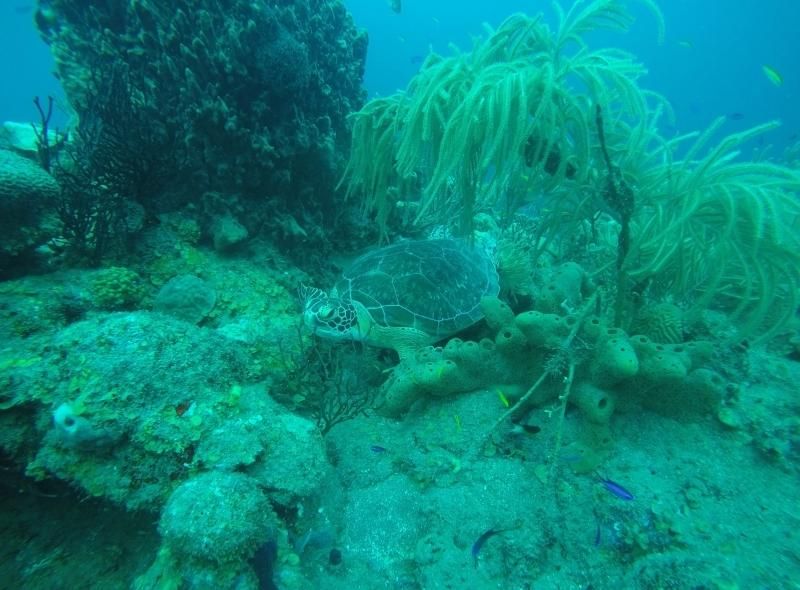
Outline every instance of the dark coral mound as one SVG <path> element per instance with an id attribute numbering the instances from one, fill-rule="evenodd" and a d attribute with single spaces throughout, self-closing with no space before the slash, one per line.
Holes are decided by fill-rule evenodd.
<path id="1" fill-rule="evenodd" d="M 298 200 L 331 199 L 341 152 L 349 138 L 346 115 L 360 106 L 364 98 L 361 87 L 367 43 L 366 33 L 357 31 L 341 1 L 335 0 L 284 0 L 268 3 L 226 0 L 41 0 L 35 17 L 40 32 L 51 47 L 66 94 L 81 120 L 101 117 L 99 124 L 111 129 L 120 127 L 117 118 L 123 115 L 129 132 L 128 143 L 144 137 L 139 154 L 159 155 L 158 165 L 145 166 L 179 185 L 177 198 L 187 201 L 209 190 L 252 198 L 269 198 L 278 210 L 294 207 Z M 136 144 L 120 151 L 135 153 Z"/>

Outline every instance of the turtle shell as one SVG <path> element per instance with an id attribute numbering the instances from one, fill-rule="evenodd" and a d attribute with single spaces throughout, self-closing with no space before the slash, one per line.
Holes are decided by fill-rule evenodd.
<path id="1" fill-rule="evenodd" d="M 499 291 L 498 275 L 494 264 L 486 253 L 459 240 L 439 239 L 401 242 L 372 251 L 356 259 L 336 285 L 336 294 L 341 299 L 357 301 L 365 307 L 377 324 L 387 327 L 412 327 L 437 340 L 449 336 L 483 319 L 480 301 L 485 296 L 496 296 Z"/>

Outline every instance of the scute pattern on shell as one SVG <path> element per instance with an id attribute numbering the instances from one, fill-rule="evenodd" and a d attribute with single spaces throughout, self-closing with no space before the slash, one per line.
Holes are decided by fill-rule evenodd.
<path id="1" fill-rule="evenodd" d="M 357 301 L 366 307 L 377 324 L 389 327 L 412 327 L 436 338 L 447 337 L 479 321 L 484 316 L 479 304 L 483 296 L 496 296 L 499 291 L 498 277 L 494 264 L 486 253 L 459 240 L 422 240 L 397 243 L 368 253 L 355 260 L 335 287 L 339 298 Z"/>

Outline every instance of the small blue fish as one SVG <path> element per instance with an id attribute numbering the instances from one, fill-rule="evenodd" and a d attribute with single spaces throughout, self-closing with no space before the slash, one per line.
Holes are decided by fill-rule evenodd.
<path id="1" fill-rule="evenodd" d="M 604 478 L 600 477 L 600 482 L 607 490 L 619 498 L 628 501 L 634 500 L 634 495 L 626 489 L 621 485 L 609 479 Z"/>
<path id="2" fill-rule="evenodd" d="M 378 454 L 386 452 L 387 450 L 385 447 L 375 444 L 371 445 L 370 446 L 370 450 L 375 453 Z"/>
<path id="3" fill-rule="evenodd" d="M 518 525 L 503 529 L 500 529 L 493 527 L 484 532 L 475 542 L 472 546 L 471 550 L 471 554 L 473 558 L 474 565 L 477 569 L 478 563 L 478 557 L 481 549 L 488 539 L 496 535 L 519 528 L 522 525 Z"/>
<path id="4" fill-rule="evenodd" d="M 479 537 L 472 546 L 471 550 L 471 554 L 474 562 L 474 565 L 477 569 L 478 563 L 478 556 L 480 551 L 482 547 L 489 538 L 503 531 L 494 528 L 490 528 Z"/>

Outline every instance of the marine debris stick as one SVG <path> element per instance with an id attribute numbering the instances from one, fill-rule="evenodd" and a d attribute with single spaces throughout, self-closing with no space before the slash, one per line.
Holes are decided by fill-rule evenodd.
<path id="1" fill-rule="evenodd" d="M 49 129 L 49 124 L 52 114 L 54 100 L 52 96 L 48 96 L 48 108 L 46 114 L 42 106 L 40 99 L 36 96 L 33 101 L 40 115 L 41 121 L 41 128 L 37 129 L 36 125 L 32 124 L 33 129 L 37 139 L 37 150 L 41 166 L 45 171 L 50 172 L 51 164 L 50 160 Z"/>
<path id="2" fill-rule="evenodd" d="M 625 309 L 625 303 L 628 293 L 628 275 L 623 266 L 630 248 L 630 221 L 635 209 L 635 199 L 633 191 L 627 183 L 620 177 L 618 183 L 616 170 L 612 163 L 607 147 L 601 106 L 597 104 L 595 110 L 595 119 L 600 146 L 608 172 L 606 184 L 603 197 L 609 207 L 618 215 L 621 227 L 618 237 L 617 252 L 617 286 L 614 325 L 620 327 L 623 322 Z"/>
<path id="3" fill-rule="evenodd" d="M 583 306 L 577 315 L 576 320 L 569 333 L 562 342 L 559 348 L 559 354 L 567 354 L 569 362 L 564 391 L 559 397 L 561 404 L 560 420 L 556 442 L 556 455 L 560 448 L 561 434 L 561 425 L 563 421 L 575 371 L 575 360 L 569 352 L 572 343 L 576 337 L 586 317 L 594 307 L 597 299 L 597 293 L 593 293 Z M 519 400 L 498 418 L 485 434 L 481 442 L 485 441 L 495 430 L 525 404 L 538 389 L 551 373 L 545 368 L 539 378 Z"/>

